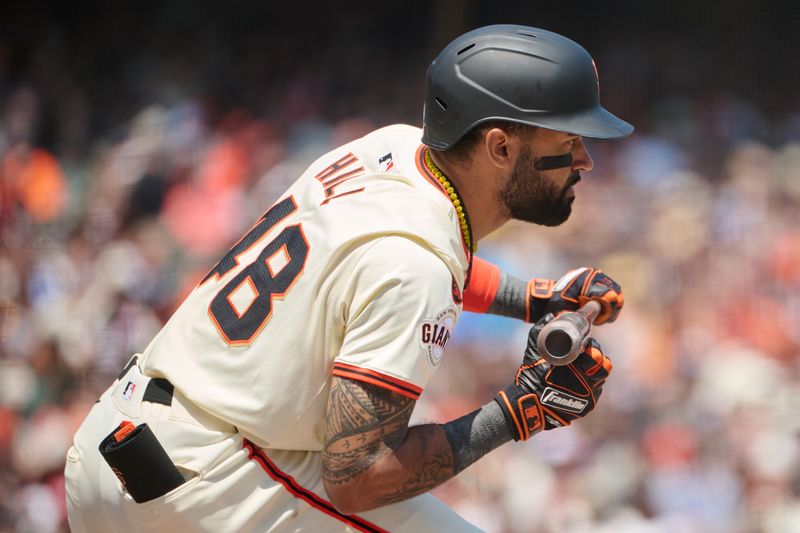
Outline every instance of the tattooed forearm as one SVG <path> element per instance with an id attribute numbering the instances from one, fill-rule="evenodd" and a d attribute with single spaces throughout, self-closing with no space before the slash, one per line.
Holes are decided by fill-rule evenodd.
<path id="1" fill-rule="evenodd" d="M 330 393 L 327 421 L 326 445 L 323 451 L 323 476 L 326 481 L 336 484 L 347 482 L 358 475 L 374 463 L 376 458 L 388 453 L 402 441 L 406 433 L 414 401 L 376 386 L 344 379 L 334 379 Z"/>
<path id="2" fill-rule="evenodd" d="M 375 500 L 380 506 L 404 500 L 431 490 L 454 476 L 455 472 L 452 453 L 448 450 L 433 451 L 429 458 L 410 472 L 410 476 L 394 485 L 391 490 Z M 421 440 L 426 441 L 432 437 L 430 430 L 432 426 L 411 427 L 411 431 L 428 433 L 421 436 Z"/>
<path id="3" fill-rule="evenodd" d="M 322 475 L 328 495 L 341 511 L 349 514 L 404 500 L 428 491 L 451 478 L 468 465 L 511 438 L 503 416 L 495 401 L 459 419 L 443 425 L 431 424 L 407 427 L 415 402 L 401 395 L 367 383 L 333 377 L 327 413 L 326 443 L 322 453 Z"/>

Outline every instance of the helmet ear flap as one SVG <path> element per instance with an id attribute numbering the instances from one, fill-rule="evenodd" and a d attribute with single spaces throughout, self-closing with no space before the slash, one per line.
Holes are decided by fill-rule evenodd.
<path id="1" fill-rule="evenodd" d="M 570 39 L 542 29 L 517 25 L 493 25 L 476 29 L 455 39 L 434 59 L 427 71 L 427 92 L 423 114 L 423 143 L 437 150 L 447 150 L 473 128 L 485 122 L 497 120 L 542 127 L 592 138 L 612 139 L 627 136 L 634 128 L 599 105 L 599 84 L 594 61 L 585 49 Z"/>

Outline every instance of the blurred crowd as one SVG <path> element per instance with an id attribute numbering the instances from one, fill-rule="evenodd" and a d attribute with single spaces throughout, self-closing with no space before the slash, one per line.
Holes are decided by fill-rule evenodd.
<path id="1" fill-rule="evenodd" d="M 627 303 L 618 321 L 595 331 L 615 366 L 596 412 L 570 429 L 543 433 L 526 444 L 506 444 L 434 492 L 487 532 L 649 532 L 774 533 L 800 532 L 800 243 L 800 110 L 775 121 L 748 100 L 720 92 L 712 97 L 663 99 L 623 116 L 646 126 L 625 142 L 589 144 L 596 168 L 580 182 L 571 220 L 555 229 L 513 223 L 481 243 L 479 254 L 517 275 L 556 278 L 571 268 L 587 264 L 602 268 L 623 285 Z M 158 85 L 97 134 L 93 92 L 65 78 L 64 66 L 48 63 L 37 77 L 0 83 L 0 531 L 45 532 L 66 530 L 63 471 L 65 453 L 80 422 L 129 357 L 143 349 L 191 288 L 316 156 L 394 119 L 419 125 L 422 78 L 407 87 L 403 97 L 378 107 L 380 81 L 371 81 L 371 101 L 356 91 L 347 102 L 361 113 L 333 112 L 323 104 L 326 95 L 347 93 L 347 87 L 325 74 L 298 73 L 270 94 L 270 113 L 251 105 L 209 106 L 208 100 L 177 85 Z M 421 398 L 413 419 L 442 422 L 481 405 L 509 380 L 520 361 L 528 326 L 507 319 L 463 314 L 441 367 Z M 356 68 L 370 53 L 361 49 L 349 68 Z M 623 103 L 626 95 L 610 91 L 607 98 Z"/>

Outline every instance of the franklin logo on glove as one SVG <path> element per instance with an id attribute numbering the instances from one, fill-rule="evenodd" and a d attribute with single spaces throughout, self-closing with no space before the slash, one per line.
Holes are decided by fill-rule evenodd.
<path id="1" fill-rule="evenodd" d="M 583 400 L 563 392 L 560 392 L 549 387 L 547 387 L 543 394 L 542 404 L 548 404 L 569 411 L 576 413 L 581 413 L 589 403 L 587 400 Z"/>

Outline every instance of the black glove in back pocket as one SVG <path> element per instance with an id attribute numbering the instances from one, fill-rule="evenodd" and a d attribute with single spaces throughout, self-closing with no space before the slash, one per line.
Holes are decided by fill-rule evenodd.
<path id="1" fill-rule="evenodd" d="M 136 503 L 147 502 L 163 495 L 184 483 L 184 479 L 146 423 L 136 426 L 126 420 L 100 443 L 99 451 Z"/>

